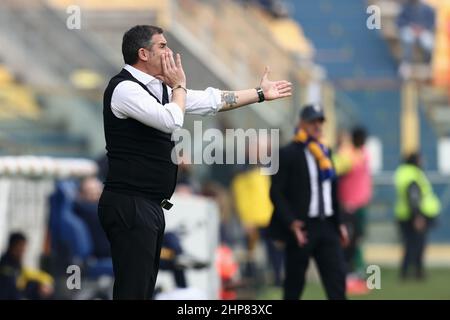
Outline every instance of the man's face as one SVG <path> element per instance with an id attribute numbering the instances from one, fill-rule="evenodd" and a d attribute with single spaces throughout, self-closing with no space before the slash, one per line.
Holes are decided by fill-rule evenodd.
<path id="1" fill-rule="evenodd" d="M 12 255 L 14 259 L 15 260 L 20 263 L 22 262 L 26 249 L 26 241 L 19 241 L 12 247 L 11 252 Z"/>
<path id="2" fill-rule="evenodd" d="M 161 55 L 166 52 L 172 52 L 170 48 L 167 45 L 167 41 L 163 34 L 156 34 L 152 36 L 151 45 L 147 48 L 139 49 L 142 50 L 140 54 L 141 59 L 145 62 L 147 69 L 152 76 L 162 75 Z"/>
<path id="3" fill-rule="evenodd" d="M 323 126 L 324 120 L 322 119 L 316 119 L 318 120 L 307 121 L 301 120 L 300 125 L 300 127 L 306 131 L 309 136 L 317 140 L 321 138 L 323 134 Z"/>

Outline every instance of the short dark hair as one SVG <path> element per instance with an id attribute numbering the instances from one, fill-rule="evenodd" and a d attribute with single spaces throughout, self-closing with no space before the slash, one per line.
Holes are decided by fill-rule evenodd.
<path id="1" fill-rule="evenodd" d="M 163 34 L 163 29 L 159 27 L 155 26 L 147 25 L 137 25 L 132 28 L 125 33 L 123 37 L 122 48 L 122 52 L 125 63 L 131 65 L 135 64 L 138 60 L 138 50 L 141 48 L 147 47 L 151 44 L 151 40 L 154 34 Z"/>
<path id="2" fill-rule="evenodd" d="M 362 147 L 365 143 L 367 138 L 367 132 L 365 128 L 359 126 L 352 129 L 352 142 L 355 147 L 358 148 Z"/>
<path id="3" fill-rule="evenodd" d="M 413 152 L 405 156 L 404 161 L 407 164 L 413 165 L 419 167 L 420 167 L 420 153 L 418 152 Z"/>
<path id="4" fill-rule="evenodd" d="M 20 242 L 24 242 L 27 240 L 25 235 L 23 233 L 19 232 L 15 232 L 10 234 L 8 244 L 8 249 L 11 249 L 15 246 Z"/>

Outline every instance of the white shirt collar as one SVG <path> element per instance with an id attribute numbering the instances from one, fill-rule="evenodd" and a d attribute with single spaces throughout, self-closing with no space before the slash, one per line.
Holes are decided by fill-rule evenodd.
<path id="1" fill-rule="evenodd" d="M 124 69 L 125 69 L 131 73 L 131 75 L 139 81 L 146 85 L 156 80 L 156 81 L 160 82 L 160 80 L 136 68 L 128 64 L 125 64 Z"/>

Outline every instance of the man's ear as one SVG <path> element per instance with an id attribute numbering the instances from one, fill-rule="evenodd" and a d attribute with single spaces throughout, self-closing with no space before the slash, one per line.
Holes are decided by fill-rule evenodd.
<path id="1" fill-rule="evenodd" d="M 149 57 L 149 53 L 144 48 L 140 48 L 138 51 L 138 55 L 139 59 L 144 61 L 148 61 Z"/>

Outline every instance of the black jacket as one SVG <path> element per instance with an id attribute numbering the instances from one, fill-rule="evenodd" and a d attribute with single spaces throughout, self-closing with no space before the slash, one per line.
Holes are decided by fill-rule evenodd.
<path id="1" fill-rule="evenodd" d="M 20 275 L 21 271 L 21 266 L 10 254 L 6 253 L 0 258 L 0 300 L 18 300 L 23 298 L 16 285 L 17 279 Z"/>
<path id="2" fill-rule="evenodd" d="M 309 172 L 303 144 L 292 142 L 279 150 L 279 169 L 277 173 L 272 176 L 272 182 L 270 192 L 270 196 L 274 206 L 274 210 L 269 227 L 270 234 L 273 238 L 281 240 L 286 240 L 294 237 L 289 227 L 293 220 L 297 219 L 303 221 L 308 228 L 308 215 L 311 193 Z M 332 182 L 332 202 L 334 214 L 330 218 L 338 229 L 340 222 L 340 217 L 339 206 L 337 198 L 337 182 L 335 177 Z"/>

